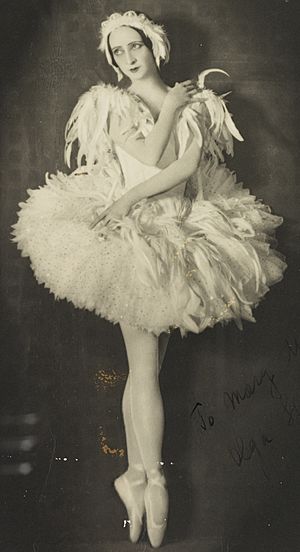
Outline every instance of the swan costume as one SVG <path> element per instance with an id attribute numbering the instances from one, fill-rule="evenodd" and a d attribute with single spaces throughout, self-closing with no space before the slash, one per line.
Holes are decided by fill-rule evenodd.
<path id="1" fill-rule="evenodd" d="M 137 160 L 111 141 L 108 131 L 109 116 L 112 111 L 128 122 L 127 134 L 142 138 L 147 136 L 155 122 L 148 108 L 139 97 L 116 86 L 99 83 L 81 96 L 66 126 L 66 161 L 69 165 L 74 142 L 78 145 L 77 169 L 70 174 L 46 174 L 46 184 L 34 190 L 28 190 L 29 198 L 20 205 L 19 217 L 13 231 L 15 241 L 23 256 L 29 257 L 36 279 L 58 298 L 70 301 L 77 307 L 90 310 L 114 323 L 121 321 L 157 334 L 179 327 L 182 337 L 189 332 L 199 333 L 219 322 L 224 324 L 233 319 L 242 330 L 242 319 L 255 322 L 252 312 L 272 286 L 281 280 L 286 266 L 284 256 L 274 249 L 276 242 L 274 231 L 283 221 L 282 217 L 272 214 L 271 209 L 237 182 L 235 174 L 225 166 L 224 153 L 233 155 L 233 138 L 243 140 L 227 109 L 225 99 L 203 86 L 207 70 L 198 76 L 199 91 L 194 97 L 195 101 L 181 109 L 175 119 L 169 142 L 158 164 L 152 167 Z M 197 140 L 203 154 L 197 170 L 192 178 L 163 193 L 138 201 L 122 219 L 90 228 L 96 216 L 133 187 L 153 176 L 184 154 L 192 134 Z"/>

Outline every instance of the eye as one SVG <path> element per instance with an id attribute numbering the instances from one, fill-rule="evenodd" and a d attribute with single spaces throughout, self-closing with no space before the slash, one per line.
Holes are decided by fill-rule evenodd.
<path id="1" fill-rule="evenodd" d="M 143 45 L 142 43 L 136 42 L 138 43 L 134 43 L 132 47 L 134 48 L 132 49 L 138 49 L 142 47 Z"/>
<path id="2" fill-rule="evenodd" d="M 117 56 L 119 56 L 122 52 L 123 51 L 119 48 L 114 50 L 113 49 L 113 54 Z"/>

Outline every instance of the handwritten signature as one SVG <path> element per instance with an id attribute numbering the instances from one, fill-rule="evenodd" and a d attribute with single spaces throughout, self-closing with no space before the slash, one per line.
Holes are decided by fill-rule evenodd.
<path id="1" fill-rule="evenodd" d="M 294 398 L 285 393 L 278 382 L 278 378 L 275 373 L 266 368 L 253 376 L 250 382 L 248 382 L 241 388 L 223 392 L 223 398 L 225 407 L 233 411 L 237 411 L 242 403 L 251 399 L 259 388 L 264 385 L 268 385 L 270 394 L 273 400 L 278 402 L 289 426 L 293 425 L 300 414 L 300 410 Z M 265 477 L 269 479 L 266 461 L 263 454 L 264 449 L 270 446 L 273 441 L 272 437 L 261 430 L 259 436 L 244 437 L 239 435 L 234 440 L 227 448 L 230 456 L 234 463 L 240 468 L 255 457 L 257 457 L 261 469 Z M 208 415 L 205 411 L 204 405 L 199 401 L 194 404 L 190 416 L 196 418 L 200 431 L 202 435 L 215 425 L 216 418 L 211 414 Z M 284 341 L 284 347 L 287 354 L 287 368 L 292 360 L 297 358 L 300 353 L 300 345 L 297 338 L 290 339 L 286 338 Z"/>
<path id="2" fill-rule="evenodd" d="M 228 451 L 232 459 L 238 467 L 242 467 L 245 462 L 250 461 L 255 454 L 258 458 L 260 467 L 263 473 L 268 480 L 269 476 L 267 472 L 264 459 L 261 450 L 261 446 L 265 447 L 273 442 L 273 438 L 267 436 L 262 432 L 258 443 L 254 438 L 244 439 L 240 436 L 235 438 L 233 446 L 228 448 Z"/>

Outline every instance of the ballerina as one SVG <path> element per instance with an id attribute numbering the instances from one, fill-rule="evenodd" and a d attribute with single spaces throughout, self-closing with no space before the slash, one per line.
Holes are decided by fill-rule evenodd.
<path id="1" fill-rule="evenodd" d="M 199 333 L 219 322 L 225 324 L 232 320 L 242 329 L 242 319 L 255 322 L 252 312 L 273 284 L 281 280 L 286 266 L 283 255 L 274 249 L 274 231 L 284 221 L 239 183 L 224 163 L 224 152 L 233 155 L 233 138 L 243 140 L 228 111 L 224 99 L 205 87 L 206 69 L 195 81 L 187 80 L 170 87 L 162 80 L 159 69 L 161 61 L 168 62 L 170 45 L 164 28 L 143 15 L 131 12 L 114 13 L 102 23 L 100 49 L 116 72 L 119 81 L 126 76 L 130 84 L 127 88 L 99 83 L 81 96 L 66 126 L 65 160 L 70 168 L 73 144 L 78 141 L 77 168 L 69 174 L 46 175 L 46 184 L 36 190 L 28 190 L 30 198 L 20 205 L 19 218 L 14 227 L 14 240 L 24 256 L 28 256 L 38 282 L 44 284 L 57 298 L 71 300 L 76 307 L 91 310 L 115 324 L 119 323 L 125 343 L 129 370 L 122 401 L 129 468 L 113 482 L 117 492 L 127 509 L 130 539 L 135 543 L 139 539 L 145 513 L 149 539 L 153 547 L 159 547 L 163 540 L 167 524 L 169 501 L 162 451 L 164 427 L 164 411 L 159 382 L 159 375 L 172 329 L 178 328 L 183 338 L 189 332 Z"/>

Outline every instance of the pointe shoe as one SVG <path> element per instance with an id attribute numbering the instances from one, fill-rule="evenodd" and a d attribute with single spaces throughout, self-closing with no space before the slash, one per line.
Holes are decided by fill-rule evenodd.
<path id="1" fill-rule="evenodd" d="M 129 479 L 126 473 L 124 473 L 114 481 L 114 486 L 116 491 L 124 504 L 126 508 L 129 521 L 129 534 L 131 542 L 136 543 L 139 539 L 143 523 L 142 519 L 145 511 L 144 498 L 144 493 L 146 486 L 146 480 L 141 473 L 141 477 L 133 481 Z"/>
<path id="2" fill-rule="evenodd" d="M 168 494 L 166 486 L 166 482 L 164 476 L 156 469 L 152 470 L 152 474 L 148 475 L 148 483 L 144 495 L 148 535 L 151 545 L 155 548 L 159 547 L 163 540 L 167 524 L 168 507 L 169 505 Z M 162 519 L 162 523 L 156 523 L 154 517 Z M 158 491 L 157 487 L 161 488 Z"/>

